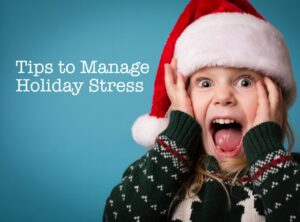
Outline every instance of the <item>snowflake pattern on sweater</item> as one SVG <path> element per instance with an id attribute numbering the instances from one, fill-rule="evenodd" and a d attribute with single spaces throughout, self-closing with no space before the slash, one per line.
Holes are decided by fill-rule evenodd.
<path id="1" fill-rule="evenodd" d="M 238 222 L 263 222 L 268 221 L 293 222 L 300 221 L 300 167 L 297 161 L 298 155 L 285 151 L 277 140 L 280 131 L 275 123 L 267 122 L 253 128 L 245 135 L 243 142 L 245 153 L 249 163 L 249 173 L 238 179 L 234 185 L 224 180 L 225 187 L 230 191 L 231 209 L 227 209 L 227 197 L 223 187 L 215 180 L 211 178 L 206 179 L 199 193 L 192 196 L 187 196 L 182 200 L 176 200 L 176 195 L 189 170 L 188 164 L 188 157 L 193 153 L 192 149 L 199 146 L 200 127 L 194 119 L 186 114 L 179 111 L 171 111 L 170 123 L 166 130 L 159 135 L 153 148 L 140 159 L 127 168 L 120 183 L 113 189 L 106 203 L 103 221 L 131 221 L 135 222 L 160 221 L 187 222 L 191 221 Z M 216 159 L 212 156 L 206 156 L 207 170 L 211 173 L 217 175 L 219 170 Z M 171 203 L 176 203 L 174 210 L 170 211 Z M 167 214 L 172 211 L 172 215 Z"/>

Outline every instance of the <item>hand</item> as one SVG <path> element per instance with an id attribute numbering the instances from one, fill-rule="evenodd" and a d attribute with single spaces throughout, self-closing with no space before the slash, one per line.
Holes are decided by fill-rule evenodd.
<path id="1" fill-rule="evenodd" d="M 256 83 L 258 98 L 258 106 L 256 116 L 253 125 L 254 126 L 267 121 L 271 121 L 276 123 L 280 125 L 282 127 L 283 123 L 282 112 L 283 112 L 282 99 L 282 94 L 281 89 L 273 80 L 266 76 L 261 80 Z"/>
<path id="2" fill-rule="evenodd" d="M 191 99 L 189 97 L 186 90 L 184 78 L 182 74 L 177 72 L 177 64 L 176 59 L 172 58 L 171 64 L 166 63 L 164 66 L 165 70 L 165 84 L 167 92 L 168 95 L 171 102 L 171 109 L 174 110 L 178 110 L 186 113 L 193 117 L 194 117 L 194 113 L 193 111 Z"/>

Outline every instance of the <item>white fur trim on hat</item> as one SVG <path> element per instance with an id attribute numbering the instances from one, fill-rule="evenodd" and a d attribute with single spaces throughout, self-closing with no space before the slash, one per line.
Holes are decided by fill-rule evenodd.
<path id="1" fill-rule="evenodd" d="M 178 71 L 187 76 L 204 67 L 222 66 L 226 67 L 247 68 L 263 73 L 278 81 L 283 90 L 288 106 L 292 105 L 296 96 L 296 88 L 292 73 L 289 52 L 281 34 L 269 23 L 252 15 L 244 13 L 227 13 L 225 12 L 206 15 L 200 18 L 187 27 L 176 42 L 174 55 L 177 60 L 177 65 Z"/>
<path id="2" fill-rule="evenodd" d="M 155 144 L 155 140 L 160 133 L 166 128 L 169 122 L 169 118 L 159 118 L 146 114 L 144 115 L 139 117 L 134 123 L 132 127 L 132 134 L 135 141 L 139 144 L 150 148 L 152 146 Z"/>

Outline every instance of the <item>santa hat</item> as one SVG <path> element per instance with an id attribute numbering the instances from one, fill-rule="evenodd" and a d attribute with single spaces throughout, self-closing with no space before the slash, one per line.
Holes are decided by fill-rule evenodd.
<path id="1" fill-rule="evenodd" d="M 157 136 L 167 127 L 169 121 L 167 116 L 167 112 L 170 107 L 170 101 L 166 91 L 164 77 L 164 63 L 170 63 L 174 56 L 177 60 L 177 70 L 186 77 L 190 75 L 194 72 L 204 67 L 222 66 L 227 67 L 248 68 L 262 73 L 269 76 L 277 81 L 281 87 L 283 92 L 284 98 L 289 108 L 292 105 L 296 96 L 296 88 L 293 76 L 288 49 L 281 34 L 268 22 L 263 18 L 247 0 L 191 0 L 182 13 L 169 36 L 162 53 L 156 76 L 151 113 L 143 115 L 136 120 L 132 128 L 133 138 L 140 144 L 144 146 L 149 147 L 153 145 Z"/>

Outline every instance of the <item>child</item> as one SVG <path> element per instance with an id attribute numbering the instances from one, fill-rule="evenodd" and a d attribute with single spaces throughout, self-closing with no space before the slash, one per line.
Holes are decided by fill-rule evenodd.
<path id="1" fill-rule="evenodd" d="M 140 117 L 133 126 L 134 139 L 143 145 L 154 148 L 127 168 L 120 183 L 115 187 L 107 201 L 103 221 L 200 221 L 229 222 L 248 221 L 254 222 L 269 221 L 291 222 L 300 221 L 300 179 L 299 154 L 289 152 L 293 142 L 292 135 L 287 119 L 287 110 L 294 102 L 296 91 L 289 58 L 289 54 L 282 37 L 274 27 L 269 23 L 245 0 L 191 0 L 172 31 L 163 52 L 157 74 L 151 114 Z M 288 151 L 283 150 L 283 142 L 286 136 L 290 146 Z"/>

